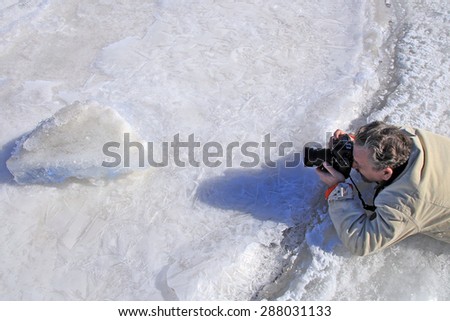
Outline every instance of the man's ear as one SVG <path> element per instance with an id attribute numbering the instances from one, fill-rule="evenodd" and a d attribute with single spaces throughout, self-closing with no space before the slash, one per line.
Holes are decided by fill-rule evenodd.
<path id="1" fill-rule="evenodd" d="M 383 180 L 387 181 L 391 178 L 393 173 L 393 169 L 389 167 L 386 168 L 382 170 Z"/>

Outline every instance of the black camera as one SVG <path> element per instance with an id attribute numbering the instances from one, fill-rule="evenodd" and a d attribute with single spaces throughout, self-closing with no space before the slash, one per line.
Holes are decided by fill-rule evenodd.
<path id="1" fill-rule="evenodd" d="M 339 136 L 339 140 L 333 137 L 330 142 L 331 148 L 327 149 L 323 148 L 320 144 L 314 143 L 304 147 L 304 165 L 307 167 L 322 166 L 325 161 L 332 165 L 334 169 L 335 169 L 341 173 L 347 178 L 349 177 L 353 161 L 353 143 L 350 137 L 347 134 Z"/>

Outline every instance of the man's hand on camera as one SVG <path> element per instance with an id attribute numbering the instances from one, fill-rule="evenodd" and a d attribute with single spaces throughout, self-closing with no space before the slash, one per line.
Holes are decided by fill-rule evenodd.
<path id="1" fill-rule="evenodd" d="M 347 134 L 346 132 L 340 129 L 338 129 L 334 132 L 333 137 L 336 139 L 340 139 L 341 136 Z"/>
<path id="2" fill-rule="evenodd" d="M 325 162 L 324 162 L 322 166 L 316 168 L 316 172 L 319 176 L 320 180 L 330 187 L 335 185 L 341 182 L 345 182 L 345 179 L 344 175 L 332 167 L 329 163 Z"/>
<path id="3" fill-rule="evenodd" d="M 348 134 L 344 130 L 338 129 L 334 132 L 333 136 L 330 137 L 329 143 L 329 147 L 331 148 L 333 140 L 340 140 L 343 135 L 347 135 Z M 352 141 L 354 141 L 354 134 L 350 133 L 349 135 Z"/>
<path id="4" fill-rule="evenodd" d="M 330 137 L 329 142 L 329 148 L 332 148 L 334 139 L 335 140 L 339 140 L 341 137 L 341 136 L 346 134 L 346 132 L 340 129 L 338 129 L 334 132 L 333 136 Z"/>

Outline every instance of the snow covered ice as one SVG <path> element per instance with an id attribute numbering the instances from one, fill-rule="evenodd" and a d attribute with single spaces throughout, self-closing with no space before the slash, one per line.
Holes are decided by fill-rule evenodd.
<path id="1" fill-rule="evenodd" d="M 268 132 L 276 142 L 293 142 L 296 152 L 310 141 L 325 142 L 326 133 L 339 128 L 351 130 L 368 121 L 379 120 L 425 128 L 449 136 L 450 8 L 448 1 L 391 1 L 330 1 L 193 1 L 32 0 L 28 1 L 3 1 L 0 6 L 0 91 L 1 104 L 0 203 L 0 299 L 9 300 L 241 300 L 258 299 L 299 300 L 450 300 L 450 246 L 426 237 L 414 236 L 380 253 L 366 257 L 354 257 L 342 246 L 327 215 L 322 186 L 312 169 L 283 167 L 283 158 L 274 152 L 271 159 L 278 159 L 276 169 L 261 165 L 255 168 L 192 166 L 178 167 L 171 161 L 167 167 L 142 170 L 97 184 L 84 184 L 85 179 L 110 178 L 110 172 L 98 165 L 104 155 L 95 147 L 121 138 L 124 131 L 134 132 L 137 140 L 159 144 L 170 141 L 176 133 L 184 138 L 193 133 L 202 142 L 260 142 Z M 44 184 L 30 184 L 37 175 L 29 175 L 39 162 L 46 170 L 62 164 L 62 177 L 74 177 L 61 184 L 44 170 Z M 246 158 L 235 152 L 233 165 Z M 78 111 L 80 118 L 74 119 L 71 113 Z M 55 122 L 66 118 L 65 126 Z"/>
<path id="2" fill-rule="evenodd" d="M 122 166 L 107 166 L 114 163 L 116 158 L 107 157 L 103 147 L 110 143 L 119 144 L 125 144 L 125 134 L 128 142 L 140 142 L 144 149 L 146 144 L 134 134 L 132 136 L 132 128 L 118 113 L 109 107 L 102 106 L 95 102 L 81 103 L 77 102 L 60 110 L 52 117 L 42 122 L 30 133 L 21 138 L 12 156 L 6 163 L 9 170 L 14 176 L 15 181 L 22 184 L 31 183 L 60 183 L 70 178 L 83 179 L 93 182 L 103 179 L 113 178 L 139 168 L 139 157 L 137 149 L 127 149 L 131 155 L 126 155 L 129 160 L 127 166 L 122 162 Z M 113 152 L 123 161 L 125 156 L 123 147 L 121 154 L 119 148 Z"/>

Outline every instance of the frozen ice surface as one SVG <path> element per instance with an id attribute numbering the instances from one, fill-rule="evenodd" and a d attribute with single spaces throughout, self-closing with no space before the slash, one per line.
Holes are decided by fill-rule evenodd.
<path id="1" fill-rule="evenodd" d="M 50 118 L 41 122 L 35 129 L 20 139 L 11 157 L 6 163 L 9 170 L 13 175 L 15 181 L 21 184 L 34 183 L 46 184 L 51 183 L 60 183 L 70 178 L 90 180 L 110 179 L 126 173 L 139 167 L 139 157 L 137 148 L 127 148 L 129 163 L 124 165 L 125 151 L 124 143 L 126 134 L 128 142 L 139 142 L 144 150 L 146 145 L 134 132 L 130 125 L 113 109 L 95 102 L 81 103 L 77 102 L 60 110 Z M 105 154 L 104 145 L 112 142 L 121 145 L 122 149 L 111 151 L 108 147 Z M 114 156 L 109 156 L 110 152 L 114 152 Z"/>
<path id="2" fill-rule="evenodd" d="M 450 137 L 449 121 L 450 111 L 448 104 L 450 100 L 450 93 L 447 89 L 449 78 L 450 63 L 449 54 L 450 50 L 449 45 L 450 41 L 448 5 L 445 1 L 438 1 L 427 4 L 410 2 L 406 7 L 408 14 L 405 18 L 405 24 L 396 31 L 398 37 L 394 60 L 387 85 L 381 92 L 385 101 L 381 108 L 370 115 L 369 120 L 377 119 L 393 123 L 405 123 L 418 127 L 438 132 Z"/>
<path id="3" fill-rule="evenodd" d="M 233 167 L 174 167 L 172 156 L 167 167 L 135 172 L 101 185 L 83 184 L 69 179 L 64 185 L 14 184 L 5 165 L 16 139 L 73 102 L 94 100 L 115 110 L 95 138 L 113 140 L 125 126 L 124 120 L 148 142 L 168 142 L 177 133 L 183 139 L 193 133 L 203 143 L 260 142 L 268 132 L 275 142 L 293 142 L 295 152 L 309 141 L 325 142 L 326 133 L 339 128 L 351 130 L 368 120 L 381 119 L 392 123 L 424 127 L 448 136 L 450 132 L 448 105 L 449 98 L 448 1 L 253 1 L 183 1 L 36 0 L 30 1 L 3 1 L 0 7 L 0 94 L 1 104 L 0 201 L 0 299 L 27 300 L 240 300 L 255 299 L 308 300 L 450 300 L 450 246 L 425 237 L 412 237 L 380 253 L 363 258 L 351 256 L 339 241 L 322 198 L 324 188 L 310 168 L 285 168 L 274 148 L 271 156 L 278 167 L 236 168 L 245 157 L 237 153 L 232 154 Z M 94 163 L 94 156 L 83 136 L 73 135 L 85 129 L 54 126 L 62 135 L 38 138 L 36 145 L 83 140 L 78 151 L 86 162 L 81 171 Z M 81 116 L 88 122 L 101 121 L 98 108 L 90 108 Z M 50 165 L 54 155 L 35 149 L 29 161 L 41 158 Z M 59 162 L 72 158 L 61 152 Z M 262 158 L 262 148 L 252 150 Z M 70 162 L 70 172 L 80 170 Z"/>

